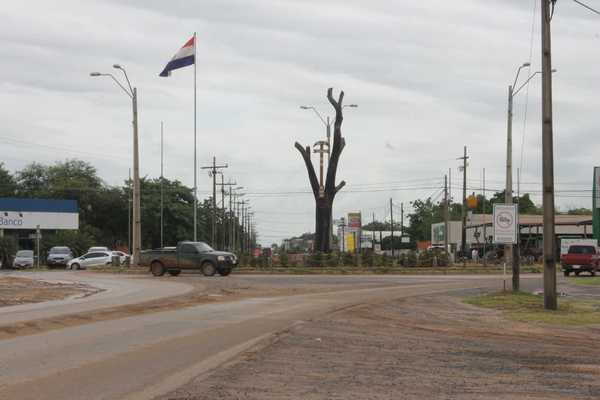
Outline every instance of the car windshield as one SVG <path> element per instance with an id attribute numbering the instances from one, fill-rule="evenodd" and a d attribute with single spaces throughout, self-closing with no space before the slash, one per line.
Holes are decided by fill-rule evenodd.
<path id="1" fill-rule="evenodd" d="M 201 252 L 207 252 L 214 251 L 214 249 L 207 244 L 202 242 L 196 244 L 196 248 Z"/>
<path id="2" fill-rule="evenodd" d="M 21 250 L 16 253 L 16 257 L 20 257 L 29 258 L 33 257 L 33 251 L 31 250 Z"/>
<path id="3" fill-rule="evenodd" d="M 70 252 L 69 248 L 63 247 L 56 247 L 51 249 L 50 250 L 50 254 L 69 254 Z"/>

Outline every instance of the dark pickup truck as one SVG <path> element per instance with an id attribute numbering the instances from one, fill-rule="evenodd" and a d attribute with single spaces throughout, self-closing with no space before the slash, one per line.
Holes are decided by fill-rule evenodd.
<path id="1" fill-rule="evenodd" d="M 565 276 L 569 276 L 573 272 L 577 276 L 582 272 L 588 272 L 593 276 L 595 275 L 597 270 L 600 270 L 600 255 L 599 255 L 596 247 L 592 245 L 571 245 L 568 249 L 568 253 L 561 255 L 561 265 Z"/>
<path id="2" fill-rule="evenodd" d="M 194 269 L 199 270 L 206 276 L 212 276 L 218 273 L 222 276 L 226 276 L 230 274 L 233 268 L 237 266 L 237 258 L 234 253 L 216 251 L 207 244 L 203 242 L 197 242 L 185 241 L 180 243 L 175 247 L 167 247 L 158 249 L 143 251 L 141 255 L 141 259 L 142 263 L 150 266 L 150 270 L 154 276 L 163 276 L 166 272 L 173 276 L 179 275 L 182 270 L 189 270 Z"/>

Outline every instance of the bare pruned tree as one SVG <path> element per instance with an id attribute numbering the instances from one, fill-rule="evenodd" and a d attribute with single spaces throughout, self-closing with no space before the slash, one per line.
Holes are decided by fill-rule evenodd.
<path id="1" fill-rule="evenodd" d="M 323 190 L 321 190 L 318 178 L 311 160 L 311 146 L 304 147 L 296 141 L 295 146 L 303 157 L 307 170 L 310 183 L 314 196 L 316 204 L 315 227 L 315 251 L 326 252 L 330 252 L 330 234 L 332 219 L 332 207 L 336 194 L 345 186 L 346 182 L 342 181 L 336 186 L 336 176 L 339 160 L 342 152 L 345 146 L 345 141 L 341 133 L 341 127 L 343 120 L 343 104 L 344 92 L 341 91 L 337 100 L 333 96 L 333 89 L 329 88 L 327 92 L 327 97 L 335 111 L 334 134 L 332 147 L 330 150 L 330 156 Z"/>

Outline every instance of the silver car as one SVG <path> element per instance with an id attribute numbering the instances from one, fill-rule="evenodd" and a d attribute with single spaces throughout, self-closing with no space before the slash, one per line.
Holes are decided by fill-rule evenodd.
<path id="1" fill-rule="evenodd" d="M 34 252 L 31 250 L 21 250 L 17 252 L 13 262 L 13 268 L 32 268 L 34 265 Z"/>
<path id="2" fill-rule="evenodd" d="M 85 254 L 80 257 L 70 260 L 67 264 L 67 269 L 71 269 L 76 270 L 81 269 L 85 269 L 88 267 L 100 266 L 105 265 L 110 265 L 112 261 L 112 251 L 96 251 L 94 252 L 90 252 Z"/>
<path id="3" fill-rule="evenodd" d="M 53 266 L 60 265 L 66 266 L 68 262 L 74 257 L 71 251 L 68 247 L 62 246 L 54 246 L 49 250 L 48 255 L 46 259 L 46 263 L 49 267 Z"/>

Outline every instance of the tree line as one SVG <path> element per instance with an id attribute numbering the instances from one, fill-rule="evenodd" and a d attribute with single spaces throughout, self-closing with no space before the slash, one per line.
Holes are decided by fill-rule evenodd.
<path id="1" fill-rule="evenodd" d="M 79 209 L 79 231 L 58 231 L 45 233 L 42 240 L 44 249 L 57 245 L 68 245 L 79 255 L 92 245 L 103 245 L 112 248 L 126 248 L 128 244 L 128 217 L 132 188 L 131 182 L 126 180 L 122 185 L 112 186 L 105 183 L 98 175 L 96 168 L 88 162 L 74 159 L 59 162 L 49 165 L 34 162 L 13 173 L 8 170 L 0 162 L 0 197 L 55 199 L 71 199 L 77 201 Z M 155 248 L 160 246 L 160 213 L 161 183 L 163 187 L 164 211 L 164 246 L 173 246 L 179 241 L 193 239 L 193 189 L 184 185 L 178 180 L 145 177 L 140 179 L 142 234 L 142 248 Z M 212 203 L 209 198 L 198 202 L 198 240 L 210 243 L 212 224 Z M 217 216 L 217 238 L 223 238 L 225 231 L 229 232 L 232 219 L 228 212 L 219 209 Z M 239 221 L 234 219 L 235 228 L 241 237 L 241 227 Z M 225 246 L 222 241 L 216 246 Z"/>

